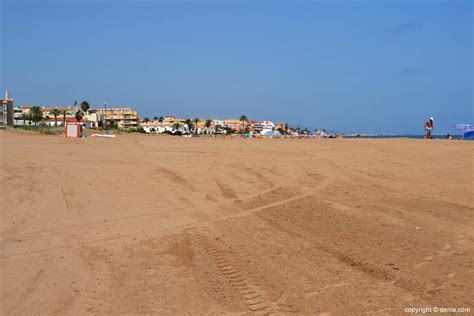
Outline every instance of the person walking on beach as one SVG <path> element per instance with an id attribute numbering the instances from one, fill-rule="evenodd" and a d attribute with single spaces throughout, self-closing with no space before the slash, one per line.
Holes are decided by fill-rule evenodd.
<path id="1" fill-rule="evenodd" d="M 425 139 L 432 139 L 433 121 L 434 121 L 433 117 L 431 117 L 425 122 L 424 127 L 424 128 L 426 132 Z"/>

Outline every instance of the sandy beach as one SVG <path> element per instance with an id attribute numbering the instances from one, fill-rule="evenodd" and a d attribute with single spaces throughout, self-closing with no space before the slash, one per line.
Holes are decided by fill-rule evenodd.
<path id="1" fill-rule="evenodd" d="M 474 142 L 463 141 L 399 139 L 288 140 L 195 138 L 143 135 L 120 135 L 114 139 L 71 139 L 1 131 L 0 135 L 1 163 L 1 311 L 3 315 L 166 314 L 319 314 L 403 313 L 405 308 L 430 306 L 447 307 L 470 307 L 473 311 L 474 275 Z"/>

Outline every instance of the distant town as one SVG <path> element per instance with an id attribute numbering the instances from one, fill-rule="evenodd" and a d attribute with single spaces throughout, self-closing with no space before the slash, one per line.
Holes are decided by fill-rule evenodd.
<path id="1" fill-rule="evenodd" d="M 291 127 L 286 123 L 275 123 L 269 120 L 259 121 L 249 119 L 244 113 L 237 118 L 226 119 L 206 118 L 179 118 L 171 115 L 140 118 L 139 112 L 130 107 L 109 107 L 105 105 L 100 108 L 91 107 L 87 101 L 77 102 L 72 106 L 46 106 L 26 105 L 16 106 L 13 99 L 6 90 L 4 99 L 1 99 L 0 127 L 33 128 L 50 128 L 64 126 L 69 123 L 79 124 L 86 129 L 121 130 L 127 132 L 135 132 L 161 134 L 184 135 L 233 135 L 231 134 L 278 136 L 286 135 L 297 136 L 311 135 L 326 136 L 326 130 L 311 130 L 307 128 Z"/>

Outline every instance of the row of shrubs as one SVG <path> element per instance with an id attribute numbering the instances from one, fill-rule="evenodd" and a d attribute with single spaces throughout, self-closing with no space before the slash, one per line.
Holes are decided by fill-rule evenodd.
<path id="1" fill-rule="evenodd" d="M 51 135 L 60 135 L 64 133 L 64 127 L 60 126 L 49 126 L 46 124 L 41 122 L 36 125 L 23 125 L 15 126 L 14 129 L 18 131 L 36 131 L 42 134 Z M 145 133 L 143 128 L 140 127 L 138 128 L 122 129 L 110 128 L 107 130 L 113 133 Z M 89 134 L 97 132 L 96 130 L 92 129 L 86 129 L 83 131 Z"/>

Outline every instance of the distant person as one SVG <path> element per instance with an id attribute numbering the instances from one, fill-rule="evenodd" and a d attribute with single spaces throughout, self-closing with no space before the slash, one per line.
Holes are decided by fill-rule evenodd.
<path id="1" fill-rule="evenodd" d="M 425 122 L 424 127 L 424 128 L 426 132 L 425 139 L 432 139 L 433 123 L 434 120 L 433 117 L 431 117 Z"/>
<path id="2" fill-rule="evenodd" d="M 448 132 L 447 137 L 447 139 L 451 140 L 452 138 L 452 137 Z"/>

